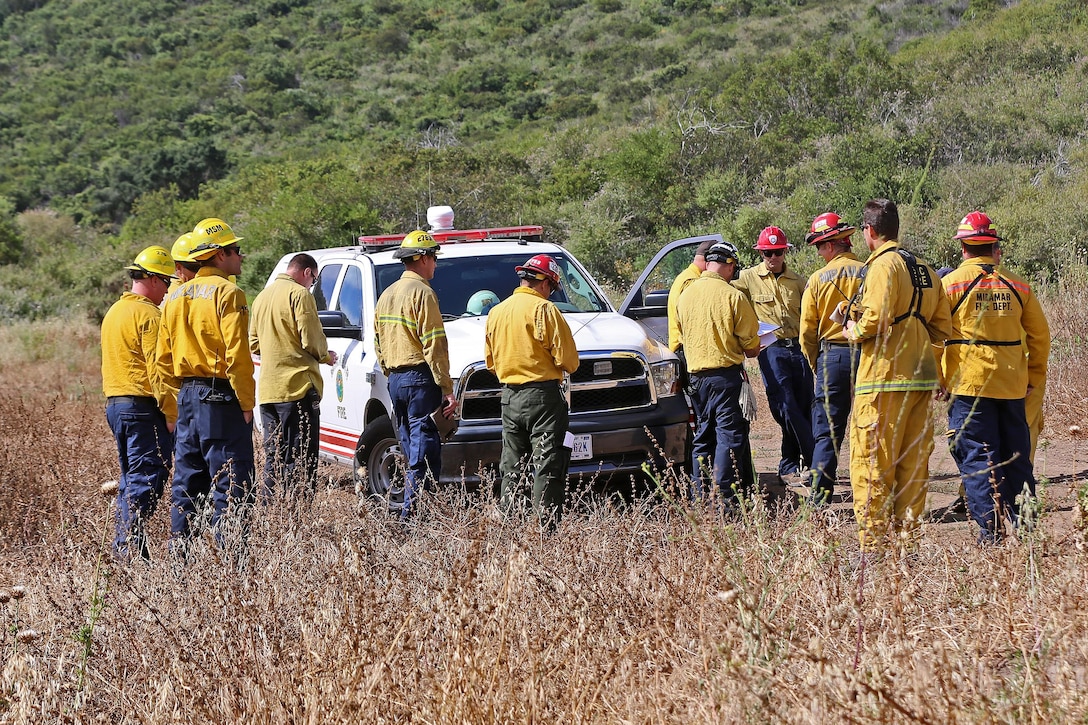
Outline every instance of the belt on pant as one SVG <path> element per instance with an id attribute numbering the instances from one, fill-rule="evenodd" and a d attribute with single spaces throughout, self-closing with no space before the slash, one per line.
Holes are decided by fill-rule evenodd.
<path id="1" fill-rule="evenodd" d="M 203 385 L 211 387 L 216 387 L 217 384 L 222 384 L 229 387 L 229 381 L 225 379 L 210 377 L 187 377 L 182 379 L 182 387 L 189 385 Z"/>
<path id="2" fill-rule="evenodd" d="M 689 376 L 697 378 L 717 375 L 721 375 L 733 373 L 742 369 L 743 365 L 734 365 L 734 366 L 706 369 L 695 372 L 691 372 Z"/>
<path id="3" fill-rule="evenodd" d="M 850 347 L 852 343 L 846 342 L 835 342 L 824 339 L 821 339 L 819 343 L 819 348 L 821 351 L 825 351 L 833 347 Z"/>
<path id="4" fill-rule="evenodd" d="M 157 405 L 155 398 L 148 396 L 110 396 L 106 399 L 108 404 L 146 404 Z"/>
<path id="5" fill-rule="evenodd" d="M 778 347 L 791 348 L 799 345 L 799 341 L 798 338 L 780 338 L 767 347 Z"/>
<path id="6" fill-rule="evenodd" d="M 415 372 L 422 372 L 431 373 L 428 363 L 420 363 L 414 365 L 395 367 L 389 369 L 390 374 L 394 373 Z"/>
<path id="7" fill-rule="evenodd" d="M 504 383 L 503 387 L 513 390 L 532 389 L 544 389 L 555 388 L 559 386 L 559 380 L 548 380 L 546 381 L 533 381 L 520 384 L 510 384 Z"/>

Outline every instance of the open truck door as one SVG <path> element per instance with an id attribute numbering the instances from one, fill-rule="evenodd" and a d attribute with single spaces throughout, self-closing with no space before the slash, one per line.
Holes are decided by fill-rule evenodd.
<path id="1" fill-rule="evenodd" d="M 667 303 L 670 289 L 675 278 L 692 263 L 696 249 L 704 241 L 720 242 L 724 240 L 720 234 L 708 234 L 672 241 L 660 250 L 645 268 L 620 306 L 619 313 L 641 323 L 648 333 L 663 344 L 668 345 Z"/>

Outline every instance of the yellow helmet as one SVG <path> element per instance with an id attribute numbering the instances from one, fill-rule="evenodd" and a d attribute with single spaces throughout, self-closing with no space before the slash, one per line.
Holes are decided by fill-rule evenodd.
<path id="1" fill-rule="evenodd" d="M 187 262 L 192 252 L 192 240 L 193 236 L 191 232 L 186 232 L 177 238 L 171 249 L 171 256 L 175 262 Z"/>
<path id="2" fill-rule="evenodd" d="M 186 261 L 201 261 L 212 257 L 218 250 L 239 242 L 243 238 L 235 236 L 230 226 L 220 218 L 208 218 L 199 222 L 194 228 L 191 234 L 191 251 Z"/>
<path id="3" fill-rule="evenodd" d="M 156 245 L 146 248 L 137 255 L 132 265 L 126 267 L 125 269 L 137 271 L 162 277 L 174 277 L 174 264 L 170 255 L 164 247 Z"/>
<path id="4" fill-rule="evenodd" d="M 438 255 L 440 247 L 433 237 L 428 232 L 421 230 L 416 230 L 406 235 L 400 246 L 394 251 L 393 256 L 396 259 L 402 259 L 410 257 L 415 257 L 427 254 Z"/>

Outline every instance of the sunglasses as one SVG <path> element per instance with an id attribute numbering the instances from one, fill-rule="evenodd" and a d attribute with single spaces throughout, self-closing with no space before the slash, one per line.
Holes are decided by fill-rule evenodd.
<path id="1" fill-rule="evenodd" d="M 783 256 L 785 250 L 780 249 L 776 250 L 767 250 L 761 251 L 762 257 L 767 258 Z"/>

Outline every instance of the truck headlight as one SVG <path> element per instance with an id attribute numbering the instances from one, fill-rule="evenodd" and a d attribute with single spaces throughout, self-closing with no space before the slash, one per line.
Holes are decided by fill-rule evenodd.
<path id="1" fill-rule="evenodd" d="M 677 360 L 667 360 L 650 364 L 650 371 L 658 398 L 680 393 L 679 372 L 679 364 Z"/>

